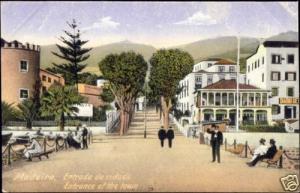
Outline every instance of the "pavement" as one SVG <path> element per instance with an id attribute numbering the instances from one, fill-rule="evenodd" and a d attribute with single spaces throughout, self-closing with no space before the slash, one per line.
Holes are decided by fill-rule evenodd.
<path id="1" fill-rule="evenodd" d="M 2 178 L 2 190 L 10 192 L 85 192 L 126 192 L 124 191 L 155 192 L 223 192 L 280 192 L 284 191 L 280 182 L 280 178 L 292 173 L 291 170 L 273 168 L 275 167 L 267 168 L 265 164 L 261 163 L 256 166 L 251 168 L 246 165 L 247 159 L 224 151 L 224 147 L 222 147 L 221 154 L 221 163 L 211 163 L 211 150 L 209 146 L 205 145 L 200 145 L 197 139 L 186 138 L 176 131 L 173 147 L 169 148 L 167 144 L 162 148 L 157 137 L 157 131 L 160 124 L 157 115 L 152 110 L 149 114 L 152 119 L 147 120 L 147 124 L 148 134 L 146 140 L 143 135 L 144 129 L 142 113 L 137 113 L 130 127 L 128 134 L 124 136 L 114 135 L 104 135 L 94 136 L 93 143 L 89 145 L 89 149 L 85 150 L 77 150 L 69 149 L 51 154 L 49 159 L 43 158 L 42 162 L 35 158 L 32 162 L 21 161 L 15 162 L 10 166 L 3 167 Z"/>

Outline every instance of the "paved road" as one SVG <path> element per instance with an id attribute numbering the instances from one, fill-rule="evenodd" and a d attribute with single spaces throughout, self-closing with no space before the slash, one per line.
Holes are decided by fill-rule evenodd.
<path id="1" fill-rule="evenodd" d="M 221 151 L 222 157 L 221 164 L 215 163 L 211 163 L 211 152 L 209 146 L 205 145 L 199 145 L 197 140 L 189 139 L 177 134 L 175 139 L 173 148 L 161 148 L 153 130 L 153 135 L 149 135 L 145 140 L 141 134 L 131 134 L 123 137 L 117 136 L 99 136 L 95 137 L 94 143 L 90 145 L 89 150 L 70 150 L 53 153 L 48 160 L 38 161 L 38 158 L 32 162 L 15 162 L 11 168 L 3 168 L 3 189 L 7 191 L 55 191 L 59 192 L 66 191 L 85 191 L 89 192 L 98 191 L 181 191 L 202 191 L 216 192 L 220 191 L 273 192 L 279 192 L 283 191 L 279 179 L 291 172 L 285 169 L 267 168 L 262 163 L 254 168 L 250 168 L 244 163 L 248 160 L 244 158 L 240 158 L 228 152 Z"/>

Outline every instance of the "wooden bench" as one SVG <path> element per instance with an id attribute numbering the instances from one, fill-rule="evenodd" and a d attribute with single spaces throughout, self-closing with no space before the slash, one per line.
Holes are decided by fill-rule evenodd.
<path id="1" fill-rule="evenodd" d="M 276 154 L 274 155 L 272 159 L 263 159 L 262 161 L 268 164 L 267 167 L 271 166 L 272 165 L 277 165 L 278 161 L 279 161 L 283 154 L 283 150 L 277 150 Z"/>
<path id="2" fill-rule="evenodd" d="M 49 159 L 49 154 L 55 151 L 55 149 L 51 149 L 49 150 L 48 150 L 44 152 L 39 153 L 31 154 L 31 159 L 35 157 L 38 157 L 40 161 L 43 155 L 44 156 L 48 159 Z"/>

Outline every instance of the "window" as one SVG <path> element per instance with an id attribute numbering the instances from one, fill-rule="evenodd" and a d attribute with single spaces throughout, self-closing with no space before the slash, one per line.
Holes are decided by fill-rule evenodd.
<path id="1" fill-rule="evenodd" d="M 294 55 L 292 54 L 288 54 L 287 59 L 287 64 L 294 64 Z"/>
<path id="2" fill-rule="evenodd" d="M 20 63 L 20 71 L 23 72 L 28 72 L 28 62 L 24 60 L 21 60 Z"/>
<path id="3" fill-rule="evenodd" d="M 281 55 L 272 54 L 272 64 L 281 64 Z"/>
<path id="4" fill-rule="evenodd" d="M 230 66 L 229 68 L 229 72 L 234 72 L 235 71 L 235 67 L 234 66 Z"/>
<path id="5" fill-rule="evenodd" d="M 292 87 L 288 87 L 287 90 L 287 96 L 292 97 L 294 96 L 294 88 Z"/>
<path id="6" fill-rule="evenodd" d="M 42 86 L 42 93 L 46 92 L 47 90 L 45 86 Z"/>
<path id="7" fill-rule="evenodd" d="M 250 72 L 250 65 L 248 65 L 248 72 Z"/>
<path id="8" fill-rule="evenodd" d="M 257 67 L 257 62 L 255 60 L 255 70 Z"/>
<path id="9" fill-rule="evenodd" d="M 52 83 L 51 82 L 51 78 L 49 77 L 48 77 L 48 82 Z"/>
<path id="10" fill-rule="evenodd" d="M 262 82 L 264 82 L 264 73 L 262 73 Z"/>
<path id="11" fill-rule="evenodd" d="M 294 72 L 286 72 L 285 75 L 285 80 L 291 81 L 295 81 L 296 79 L 296 73 Z"/>
<path id="12" fill-rule="evenodd" d="M 202 76 L 200 75 L 201 76 L 197 76 L 195 77 L 196 83 L 202 83 Z"/>
<path id="13" fill-rule="evenodd" d="M 28 89 L 20 89 L 20 99 L 27 99 L 29 97 L 29 93 Z"/>
<path id="14" fill-rule="evenodd" d="M 252 62 L 252 70 L 252 72 L 254 68 L 253 67 L 254 67 Z"/>
<path id="15" fill-rule="evenodd" d="M 210 74 L 207 78 L 207 85 L 212 84 L 213 78 Z"/>
<path id="16" fill-rule="evenodd" d="M 225 67 L 223 66 L 219 66 L 218 69 L 219 72 L 224 72 L 225 71 Z"/>
<path id="17" fill-rule="evenodd" d="M 46 81 L 46 76 L 44 75 L 42 75 L 42 81 Z"/>
<path id="18" fill-rule="evenodd" d="M 208 63 L 208 67 L 211 67 L 212 65 L 212 63 Z"/>
<path id="19" fill-rule="evenodd" d="M 272 90 L 272 96 L 278 96 L 278 88 L 277 87 L 273 87 Z"/>
<path id="20" fill-rule="evenodd" d="M 262 57 L 262 66 L 264 63 L 264 57 Z"/>
<path id="21" fill-rule="evenodd" d="M 261 66 L 260 65 L 260 62 L 258 58 L 257 63 L 257 67 Z"/>
<path id="22" fill-rule="evenodd" d="M 271 72 L 271 80 L 274 81 L 279 81 L 280 79 L 280 72 Z"/>
<path id="23" fill-rule="evenodd" d="M 220 74 L 219 76 L 219 80 L 224 80 L 225 79 L 225 75 L 224 74 Z"/>
<path id="24" fill-rule="evenodd" d="M 272 114 L 275 115 L 280 114 L 280 106 L 278 105 L 272 105 Z"/>

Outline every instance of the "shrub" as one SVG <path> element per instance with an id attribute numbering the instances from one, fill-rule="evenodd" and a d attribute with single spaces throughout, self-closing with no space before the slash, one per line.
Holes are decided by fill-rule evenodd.
<path id="1" fill-rule="evenodd" d="M 251 125 L 241 126 L 240 130 L 244 130 L 248 132 L 277 132 L 282 133 L 286 132 L 285 129 L 284 124 L 275 124 L 274 126 L 266 125 Z"/>

